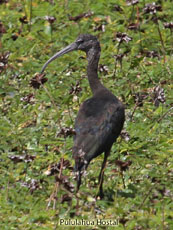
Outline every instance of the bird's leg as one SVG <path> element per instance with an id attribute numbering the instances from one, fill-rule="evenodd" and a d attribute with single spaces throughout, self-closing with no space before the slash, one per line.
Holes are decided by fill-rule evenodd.
<path id="1" fill-rule="evenodd" d="M 78 192 L 81 184 L 81 177 L 86 171 L 88 164 L 88 163 L 87 161 L 84 165 L 83 169 L 78 171 L 77 174 L 77 175 L 76 179 L 77 177 L 76 181 L 77 179 L 77 183 L 76 194 Z"/>
<path id="2" fill-rule="evenodd" d="M 77 204 L 76 205 L 76 213 L 75 211 L 76 216 L 77 216 L 81 215 L 79 213 L 79 197 L 77 195 L 78 192 L 81 184 L 81 177 L 86 168 L 84 165 L 84 171 L 78 170 L 77 173 L 76 181 L 77 179 L 76 193 Z"/>
<path id="3" fill-rule="evenodd" d="M 76 191 L 76 197 L 77 201 L 76 208 L 76 213 L 75 211 L 76 216 L 78 216 L 79 208 L 79 199 L 77 195 L 78 192 L 81 184 L 81 171 L 80 170 L 75 173 L 77 173 L 76 178 L 77 182 Z"/>
<path id="4" fill-rule="evenodd" d="M 81 173 L 82 175 L 81 171 L 78 171 L 77 174 L 77 181 L 76 194 L 78 192 L 81 184 Z"/>
<path id="5" fill-rule="evenodd" d="M 106 165 L 107 159 L 110 153 L 110 149 L 109 151 L 106 151 L 104 155 L 104 161 L 103 161 L 101 170 L 99 176 L 99 195 L 98 196 L 102 199 L 104 197 L 103 190 L 103 184 L 104 174 L 104 170 Z"/>

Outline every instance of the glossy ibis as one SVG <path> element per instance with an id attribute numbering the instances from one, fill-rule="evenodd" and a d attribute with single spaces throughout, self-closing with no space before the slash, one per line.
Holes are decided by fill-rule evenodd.
<path id="1" fill-rule="evenodd" d="M 88 34 L 83 34 L 78 37 L 75 42 L 69 45 L 65 48 L 58 52 L 47 61 L 42 68 L 41 73 L 43 73 L 48 64 L 57 58 L 69 52 L 76 50 L 81 50 L 85 52 L 88 60 L 87 73 L 89 82 L 93 95 L 90 99 L 84 101 L 80 107 L 75 123 L 75 133 L 73 151 L 73 157 L 75 161 L 75 168 L 77 184 L 77 192 L 81 184 L 81 177 L 83 173 L 87 168 L 91 160 L 104 152 L 104 159 L 99 176 L 99 193 L 100 197 L 103 197 L 103 177 L 107 159 L 110 153 L 111 148 L 113 144 L 116 140 L 120 133 L 122 129 L 123 125 L 125 119 L 124 108 L 123 104 L 99 81 L 98 74 L 98 64 L 101 50 L 99 42 L 95 36 Z"/>

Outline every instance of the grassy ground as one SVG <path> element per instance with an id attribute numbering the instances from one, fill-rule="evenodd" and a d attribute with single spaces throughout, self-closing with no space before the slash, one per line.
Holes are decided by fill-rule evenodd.
<path id="1" fill-rule="evenodd" d="M 64 229 L 64 226 L 59 226 L 59 219 L 95 220 L 118 220 L 119 224 L 116 229 L 121 230 L 160 229 L 165 230 L 173 228 L 172 219 L 173 215 L 172 204 L 172 181 L 173 167 L 171 147 L 172 122 L 171 117 L 172 110 L 171 79 L 173 75 L 173 21 L 173 6 L 172 1 L 157 1 L 155 5 L 146 5 L 152 1 L 127 1 L 118 0 L 114 1 L 96 0 L 74 1 L 28 0 L 22 1 L 12 0 L 0 1 L 0 172 L 0 229 L 5 230 L 29 230 Z M 72 192 L 75 185 L 72 172 L 74 163 L 71 151 L 73 143 L 73 125 L 80 104 L 91 95 L 86 75 L 86 65 L 85 54 L 81 52 L 75 52 L 64 56 L 50 64 L 46 71 L 47 75 L 40 80 L 45 84 L 39 85 L 36 73 L 40 71 L 44 63 L 56 52 L 75 40 L 79 33 L 90 33 L 97 36 L 100 41 L 102 49 L 99 70 L 99 76 L 104 84 L 126 105 L 126 121 L 122 135 L 113 146 L 105 172 L 105 198 L 101 200 L 95 200 L 98 188 L 97 179 L 103 158 L 102 155 L 92 161 L 87 171 L 87 175 L 83 180 L 78 200 Z M 71 226 L 67 229 L 115 229 L 115 226 L 102 226 L 97 225 L 90 227 Z M 55 174 L 57 183 L 57 193 L 54 200 L 49 204 L 48 200 L 53 191 L 55 184 Z"/>

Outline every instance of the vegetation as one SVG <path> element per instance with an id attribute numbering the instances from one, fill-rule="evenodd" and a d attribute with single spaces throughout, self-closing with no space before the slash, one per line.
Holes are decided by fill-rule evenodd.
<path id="1" fill-rule="evenodd" d="M 171 118 L 172 107 L 171 94 L 171 80 L 173 73 L 173 14 L 173 5 L 171 0 L 159 0 L 154 3 L 147 0 L 140 1 L 136 0 L 123 1 L 105 0 L 71 0 L 26 0 L 22 1 L 12 0 L 0 0 L 0 133 L 0 230 L 39 230 L 64 229 L 64 226 L 58 226 L 60 218 L 85 220 L 100 219 L 119 220 L 118 230 L 173 229 L 173 213 L 171 209 L 173 194 L 173 184 L 171 180 L 173 169 L 171 146 L 172 123 Z M 46 76 L 38 75 L 44 63 L 56 52 L 75 40 L 80 33 L 90 33 L 99 37 L 102 49 L 99 70 L 99 75 L 104 85 L 122 100 L 126 107 L 126 120 L 124 129 L 121 136 L 114 145 L 105 172 L 105 198 L 101 200 L 95 200 L 98 188 L 97 179 L 103 158 L 103 154 L 91 162 L 77 198 L 74 193 L 75 183 L 72 172 L 74 163 L 71 152 L 74 131 L 73 127 L 75 118 L 80 104 L 86 99 L 90 97 L 91 93 L 86 75 L 86 65 L 85 54 L 81 52 L 74 52 L 66 55 L 51 63 L 46 70 Z M 93 229 L 116 229 L 110 226 L 92 226 Z M 72 226 L 67 229 L 83 229 Z M 83 227 L 88 229 L 92 227 Z"/>

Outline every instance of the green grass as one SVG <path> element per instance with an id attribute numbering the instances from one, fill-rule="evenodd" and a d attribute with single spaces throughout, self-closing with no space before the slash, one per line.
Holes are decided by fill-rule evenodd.
<path id="1" fill-rule="evenodd" d="M 120 0 L 116 2 L 120 9 L 115 5 L 115 1 L 73 1 L 47 1 L 29 0 L 21 1 L 13 0 L 0 3 L 0 130 L 0 230 L 29 230 L 64 229 L 64 226 L 59 226 L 59 218 L 84 220 L 104 219 L 119 220 L 118 230 L 160 229 L 165 230 L 173 228 L 172 219 L 173 215 L 172 206 L 172 170 L 173 166 L 172 157 L 172 107 L 173 45 L 172 41 L 173 30 L 164 27 L 164 23 L 170 23 L 173 16 L 173 6 L 171 1 L 158 1 L 157 5 L 162 5 L 162 11 L 157 10 L 156 14 L 144 13 L 144 5 L 152 1 L 143 1 L 133 6 L 127 6 L 125 1 Z M 107 66 L 106 71 L 99 71 L 99 76 L 102 81 L 126 106 L 125 138 L 120 137 L 113 146 L 105 172 L 105 180 L 104 184 L 105 196 L 103 200 L 94 200 L 98 190 L 98 183 L 97 179 L 103 158 L 103 154 L 92 161 L 87 171 L 87 176 L 83 179 L 78 201 L 74 195 L 64 188 L 65 182 L 59 184 L 54 208 L 52 202 L 47 209 L 48 200 L 55 186 L 55 176 L 46 176 L 45 173 L 50 165 L 58 163 L 64 159 L 71 164 L 62 170 L 62 174 L 67 176 L 69 186 L 75 183 L 72 173 L 73 162 L 71 149 L 73 145 L 72 129 L 79 106 L 83 101 L 90 97 L 91 93 L 86 75 L 86 65 L 85 54 L 81 52 L 76 52 L 66 55 L 51 63 L 46 70 L 46 77 L 48 81 L 38 89 L 34 89 L 30 84 L 31 79 L 40 71 L 44 63 L 56 52 L 75 40 L 79 33 L 91 33 L 99 38 L 102 50 L 100 64 Z M 118 32 L 125 33 L 133 39 L 128 42 L 119 43 L 116 36 Z M 77 21 L 69 20 L 69 16 L 74 17 L 91 10 L 92 14 L 88 17 L 82 17 Z M 135 30 L 131 30 L 127 27 L 132 23 L 141 25 Z M 91 229 L 115 229 L 115 227 L 96 226 Z M 44 16 L 52 16 L 56 18 L 51 24 Z M 119 166 L 124 163 L 128 164 L 125 170 Z M 83 229 L 72 226 L 67 229 Z M 117 55 L 125 54 L 122 59 Z M 68 131 L 72 135 L 65 135 Z"/>

